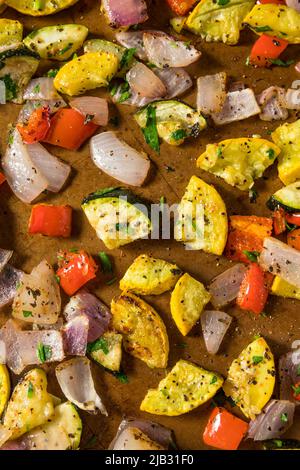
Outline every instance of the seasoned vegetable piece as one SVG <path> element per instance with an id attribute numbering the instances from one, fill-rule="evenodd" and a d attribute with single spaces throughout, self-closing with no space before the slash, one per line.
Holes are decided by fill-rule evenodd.
<path id="1" fill-rule="evenodd" d="M 76 292 L 89 281 L 95 278 L 98 267 L 92 257 L 88 253 L 83 250 L 68 251 L 59 251 L 57 256 L 58 260 L 58 269 L 56 273 L 59 279 L 59 282 L 63 290 L 70 296 Z"/>
<path id="2" fill-rule="evenodd" d="M 227 379 L 224 384 L 223 388 L 226 395 L 231 397 L 247 418 L 254 419 L 259 414 L 272 395 L 275 383 L 275 375 L 276 375 L 273 355 L 264 338 L 260 337 L 251 343 L 244 349 L 236 360 L 234 360 L 229 369 Z"/>
<path id="3" fill-rule="evenodd" d="M 37 0 L 4 0 L 7 5 L 21 13 L 32 16 L 42 16 L 54 14 L 75 4 L 79 0 Z"/>
<path id="4" fill-rule="evenodd" d="M 202 169 L 222 178 L 231 186 L 235 186 L 241 190 L 249 190 L 253 184 L 254 180 L 262 176 L 264 172 L 274 161 L 280 152 L 280 148 L 272 143 L 266 140 L 258 138 L 237 138 L 233 139 L 228 139 L 223 141 L 218 144 L 208 144 L 204 153 L 197 159 L 197 166 Z"/>
<path id="5" fill-rule="evenodd" d="M 5 408 L 9 398 L 10 394 L 10 380 L 8 370 L 5 364 L 0 364 L 0 418 Z"/>
<path id="6" fill-rule="evenodd" d="M 300 210 L 300 181 L 295 181 L 297 182 L 292 183 L 287 186 L 280 189 L 275 193 L 270 198 L 267 203 L 268 207 L 272 210 L 278 208 L 278 206 L 282 207 L 285 211 L 290 212 L 294 210 Z M 299 149 L 300 151 L 300 146 Z"/>
<path id="7" fill-rule="evenodd" d="M 112 77 L 116 74 L 118 67 L 118 60 L 115 55 L 104 52 L 91 52 L 75 58 L 62 67 L 57 74 L 54 80 L 54 85 L 57 90 L 62 93 L 73 96 L 82 94 L 89 90 L 101 87 L 107 87 Z M 94 67 L 96 63 L 98 67 Z"/>
<path id="8" fill-rule="evenodd" d="M 114 445 L 113 450 L 122 451 L 136 450 L 145 451 L 150 451 L 165 450 L 165 447 L 153 440 L 146 434 L 136 427 L 132 426 L 127 426 L 120 434 L 116 439 Z"/>
<path id="9" fill-rule="evenodd" d="M 286 40 L 292 44 L 296 44 L 300 43 L 300 16 L 298 11 L 285 5 L 265 4 L 256 4 L 244 20 L 244 24 L 246 24 L 254 31 L 258 34 L 262 33 L 278 37 Z"/>
<path id="10" fill-rule="evenodd" d="M 182 272 L 176 265 L 160 259 L 157 259 L 147 255 L 141 255 L 136 258 L 132 264 L 127 270 L 120 282 L 120 289 L 126 291 L 131 291 L 137 294 L 144 295 L 158 295 L 173 288 Z"/>
<path id="11" fill-rule="evenodd" d="M 223 450 L 237 450 L 248 429 L 248 424 L 230 413 L 226 409 L 217 407 L 213 409 L 203 435 L 203 440 L 205 444 Z"/>
<path id="12" fill-rule="evenodd" d="M 33 450 L 65 450 L 70 449 L 74 450 L 78 449 L 80 442 L 82 430 L 82 424 L 81 419 L 74 405 L 70 402 L 66 402 L 55 407 L 53 416 L 48 421 L 48 422 L 34 429 L 34 430 L 25 436 L 29 443 L 29 448 Z"/>
<path id="13" fill-rule="evenodd" d="M 172 10 L 179 16 L 183 16 L 188 13 L 198 0 L 167 0 L 167 2 Z"/>
<path id="14" fill-rule="evenodd" d="M 300 119 L 292 123 L 286 123 L 278 127 L 272 134 L 272 138 L 275 144 L 281 149 L 281 153 L 278 158 L 278 176 L 286 186 L 300 178 L 300 159 L 299 155 L 300 151 Z"/>
<path id="15" fill-rule="evenodd" d="M 105 368 L 110 370 L 116 372 L 120 370 L 122 355 L 122 335 L 112 331 L 108 331 L 103 334 L 100 338 L 92 343 L 88 343 L 88 351 L 90 354 L 91 358 L 101 365 Z"/>
<path id="16" fill-rule="evenodd" d="M 217 2 L 213 0 L 201 0 L 201 1 L 190 14 L 186 22 L 186 27 L 194 33 L 199 35 L 207 41 L 220 41 L 232 45 L 238 42 L 243 20 L 245 16 L 251 9 L 255 2 L 252 0 L 221 0 Z"/>
<path id="17" fill-rule="evenodd" d="M 135 357 L 144 361 L 150 368 L 164 368 L 167 366 L 169 349 L 169 343 L 166 329 L 162 320 L 155 310 L 148 304 L 133 294 L 124 292 L 120 297 L 112 300 L 111 309 L 113 317 L 112 324 L 116 331 L 123 334 L 124 347 L 126 351 Z"/>
<path id="18" fill-rule="evenodd" d="M 23 29 L 23 25 L 18 21 L 4 18 L 0 18 L 0 48 L 4 47 L 8 48 L 22 41 Z"/>
<path id="19" fill-rule="evenodd" d="M 189 332 L 199 319 L 204 308 L 210 300 L 211 296 L 202 283 L 191 277 L 189 274 L 185 273 L 178 281 L 171 295 L 171 302 L 170 304 L 172 316 L 179 330 L 185 337 Z"/>
<path id="20" fill-rule="evenodd" d="M 154 102 L 138 111 L 134 116 L 138 124 L 142 128 L 147 142 L 147 130 L 149 133 L 149 122 L 147 122 L 149 117 L 149 109 L 154 110 L 155 121 L 152 125 L 156 125 L 157 132 L 160 137 L 170 145 L 181 145 L 187 137 L 197 137 L 200 131 L 206 127 L 206 121 L 202 115 L 186 104 L 175 100 L 168 100 Z"/>
<path id="21" fill-rule="evenodd" d="M 222 385 L 223 379 L 219 374 L 206 370 L 190 362 L 180 359 L 169 373 L 158 385 L 157 389 L 150 389 L 142 402 L 140 408 L 143 411 L 157 415 L 176 416 L 186 413 L 206 402 L 213 397 Z"/>
<path id="22" fill-rule="evenodd" d="M 88 34 L 88 30 L 85 26 L 77 24 L 62 24 L 64 25 L 48 26 L 31 32 L 23 41 L 26 46 L 33 51 L 37 52 L 42 59 L 52 59 L 62 61 L 69 59 L 75 52 L 75 51 L 81 47 Z"/>
<path id="23" fill-rule="evenodd" d="M 94 192 L 86 197 L 82 203 L 82 208 L 90 223 L 96 231 L 97 235 L 110 250 L 132 242 L 135 240 L 146 237 L 150 232 L 152 228 L 151 222 L 148 215 L 150 211 L 145 202 L 140 199 L 130 191 L 122 188 L 108 188 Z"/>
<path id="24" fill-rule="evenodd" d="M 255 66 L 262 67 L 268 67 L 272 65 L 272 61 L 278 58 L 282 52 L 286 49 L 289 43 L 285 39 L 280 39 L 274 36 L 268 36 L 267 34 L 263 34 L 254 44 L 251 51 L 249 59 L 250 64 Z"/>
<path id="25" fill-rule="evenodd" d="M 72 207 L 67 205 L 62 206 L 58 206 L 42 204 L 38 204 L 32 208 L 29 222 L 28 231 L 31 234 L 40 234 L 52 237 L 62 237 L 67 238 L 71 236 L 72 214 Z"/>
<path id="26" fill-rule="evenodd" d="M 35 53 L 23 47 L 20 48 L 7 50 L 0 53 L 0 80 L 4 82 L 6 89 L 6 101 L 11 101 L 15 103 L 23 103 L 23 91 L 38 68 L 39 60 L 39 56 Z"/>
<path id="27" fill-rule="evenodd" d="M 268 297 L 269 291 L 269 287 L 267 281 L 266 275 L 264 272 L 256 262 L 252 262 L 248 268 L 244 278 L 241 284 L 239 292 L 237 298 L 237 304 L 241 309 L 245 310 L 249 310 L 259 316 L 263 311 Z"/>
<path id="28" fill-rule="evenodd" d="M 133 49 L 127 49 L 120 45 L 104 39 L 92 39 L 85 42 L 84 47 L 84 53 L 93 52 L 104 52 L 115 55 L 118 59 L 119 63 L 118 71 L 116 75 L 118 77 L 123 77 L 130 68 L 137 62 L 134 56 L 130 51 L 133 51 Z"/>
<path id="29" fill-rule="evenodd" d="M 54 408 L 51 396 L 47 391 L 47 377 L 45 372 L 41 369 L 36 368 L 29 371 L 16 386 L 10 400 L 9 400 L 3 423 L 8 430 L 12 431 L 11 440 L 18 438 L 23 434 L 38 426 L 47 422 L 54 414 Z"/>
<path id="30" fill-rule="evenodd" d="M 294 298 L 298 300 L 300 300 L 300 288 L 298 288 L 289 283 L 278 276 L 277 275 L 274 279 L 271 289 L 271 294 L 287 298 Z"/>
<path id="31" fill-rule="evenodd" d="M 214 187 L 206 183 L 196 176 L 192 176 L 186 189 L 186 191 L 178 207 L 178 214 L 174 230 L 174 236 L 177 241 L 184 241 L 189 249 L 197 250 L 201 249 L 206 252 L 220 255 L 222 254 L 226 243 L 228 226 L 227 219 L 226 207 L 221 197 Z"/>

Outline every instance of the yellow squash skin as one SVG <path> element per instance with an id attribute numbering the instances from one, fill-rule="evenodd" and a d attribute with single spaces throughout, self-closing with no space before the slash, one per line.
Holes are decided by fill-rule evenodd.
<path id="1" fill-rule="evenodd" d="M 281 181 L 286 185 L 288 185 L 300 178 L 300 119 L 292 123 L 286 123 L 278 127 L 271 135 L 274 142 L 281 150 L 278 160 L 278 174 Z"/>
<path id="2" fill-rule="evenodd" d="M 138 297 L 128 292 L 124 292 L 117 299 L 113 299 L 111 304 L 112 320 L 112 325 L 115 330 L 123 335 L 123 341 L 124 349 L 130 354 L 145 362 L 151 368 L 164 368 L 167 366 L 169 350 L 169 342 L 166 328 L 162 320 L 156 311 L 148 304 Z"/>
<path id="3" fill-rule="evenodd" d="M 213 186 L 208 184 L 196 176 L 192 176 L 189 182 L 184 195 L 178 207 L 178 219 L 175 225 L 174 232 L 174 236 L 177 241 L 183 241 L 190 250 L 202 250 L 208 253 L 219 255 L 223 253 L 227 240 L 228 226 L 226 206 L 220 195 Z"/>
<path id="4" fill-rule="evenodd" d="M 108 86 L 109 82 L 116 73 L 118 69 L 119 61 L 115 55 L 104 52 L 90 52 L 74 59 L 64 65 L 57 74 L 54 80 L 54 86 L 61 93 L 72 96 L 82 94 L 89 90 L 95 89 L 95 88 Z"/>
<path id="5" fill-rule="evenodd" d="M 35 6 L 36 2 L 33 0 L 5 0 L 5 2 L 9 7 L 13 8 L 19 12 L 26 15 L 35 16 L 44 16 L 54 14 L 75 4 L 79 0 L 55 0 L 55 2 L 50 0 L 45 1 L 43 6 L 40 10 Z"/>
<path id="6" fill-rule="evenodd" d="M 142 295 L 159 295 L 173 288 L 182 272 L 177 266 L 161 259 L 157 259 L 144 254 L 136 258 L 133 263 L 129 267 L 120 282 L 120 289 L 133 292 Z"/>
<path id="7" fill-rule="evenodd" d="M 10 394 L 10 380 L 8 370 L 6 366 L 2 364 L 0 364 L 0 418 L 5 408 L 9 398 Z"/>
<path id="8" fill-rule="evenodd" d="M 293 44 L 300 44 L 300 14 L 294 9 L 284 5 L 266 4 L 261 5 L 255 5 L 246 17 L 243 22 L 258 34 L 265 34 L 278 37 L 284 39 Z"/>
<path id="9" fill-rule="evenodd" d="M 231 397 L 247 418 L 254 419 L 261 411 L 271 397 L 274 389 L 276 375 L 273 355 L 264 338 L 260 337 L 248 345 L 231 365 L 228 372 L 228 376 L 223 386 L 224 391 L 226 395 Z"/>
<path id="10" fill-rule="evenodd" d="M 147 393 L 141 404 L 140 409 L 149 413 L 157 415 L 176 416 L 187 413 L 206 402 L 215 395 L 223 383 L 223 378 L 218 374 L 204 369 L 190 362 L 180 359 L 169 373 L 158 385 L 157 389 L 150 389 Z"/>
<path id="11" fill-rule="evenodd" d="M 231 0 L 225 5 L 221 5 L 213 0 L 201 0 L 190 14 L 186 21 L 185 27 L 194 33 L 199 35 L 208 42 L 214 41 L 223 42 L 227 44 L 233 45 L 238 43 L 243 20 L 255 3 L 253 0 Z"/>
<path id="12" fill-rule="evenodd" d="M 189 274 L 185 273 L 178 281 L 171 295 L 170 307 L 172 316 L 178 328 L 182 335 L 186 336 L 199 319 L 205 306 L 210 300 L 211 296 L 202 283 L 191 277 Z"/>
<path id="13" fill-rule="evenodd" d="M 287 298 L 293 298 L 299 300 L 300 300 L 300 289 L 284 280 L 278 276 L 275 276 L 271 289 L 271 294 Z"/>
<path id="14" fill-rule="evenodd" d="M 17 438 L 36 427 L 47 422 L 54 414 L 54 408 L 51 396 L 47 391 L 47 375 L 42 369 L 36 368 L 29 371 L 16 386 L 8 403 L 4 418 L 3 424 L 12 434 L 10 438 L 12 440 Z"/>
<path id="15" fill-rule="evenodd" d="M 238 188 L 241 190 L 248 190 L 254 185 L 254 180 L 262 176 L 265 170 L 273 163 L 280 152 L 280 148 L 267 140 L 258 138 L 236 138 L 234 139 L 229 139 L 213 144 L 208 144 L 204 153 L 200 155 L 197 161 L 197 166 L 202 169 L 222 178 L 230 185 Z"/>
<path id="16" fill-rule="evenodd" d="M 106 369 L 116 372 L 120 370 L 122 355 L 122 335 L 111 331 L 107 331 L 101 337 L 105 342 L 108 351 L 101 349 L 95 350 L 90 353 L 91 358 Z"/>
<path id="17" fill-rule="evenodd" d="M 9 46 L 22 41 L 23 31 L 23 25 L 18 21 L 4 18 L 0 18 L 0 47 L 5 46 Z"/>

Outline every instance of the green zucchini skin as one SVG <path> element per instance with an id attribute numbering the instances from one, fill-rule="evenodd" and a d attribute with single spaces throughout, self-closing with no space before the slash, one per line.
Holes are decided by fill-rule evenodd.
<path id="1" fill-rule="evenodd" d="M 25 47 L 20 47 L 22 48 L 14 49 L 9 49 L 4 51 L 0 53 L 0 61 L 1 63 L 5 62 L 5 60 L 10 58 L 13 57 L 18 57 L 25 56 L 32 57 L 38 60 L 40 59 L 40 57 L 36 52 L 32 51 Z M 2 68 L 4 65 L 3 63 Z"/>
<path id="2" fill-rule="evenodd" d="M 149 210 L 149 203 L 142 199 L 138 197 L 131 191 L 121 187 L 116 187 L 112 188 L 107 188 L 95 192 L 90 194 L 83 199 L 82 206 L 94 200 L 104 198 L 127 198 L 127 202 L 132 205 L 137 204 L 144 204 Z"/>
<path id="3" fill-rule="evenodd" d="M 298 209 L 295 209 L 282 203 L 273 196 L 271 196 L 267 202 L 266 204 L 268 208 L 272 211 L 274 211 L 278 209 L 278 208 L 282 208 L 287 212 L 294 212 Z"/>
<path id="4" fill-rule="evenodd" d="M 300 450 L 300 441 L 295 439 L 283 439 L 285 440 L 279 439 L 273 439 L 265 441 L 262 444 L 264 450 Z"/>

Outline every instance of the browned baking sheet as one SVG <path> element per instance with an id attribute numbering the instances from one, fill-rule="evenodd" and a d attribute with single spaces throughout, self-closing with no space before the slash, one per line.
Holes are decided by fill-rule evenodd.
<path id="1" fill-rule="evenodd" d="M 225 202 L 229 214 L 260 215 L 271 215 L 265 205 L 269 196 L 281 186 L 275 164 L 256 184 L 259 196 L 256 204 L 250 204 L 247 193 L 231 188 L 224 182 L 196 168 L 195 159 L 204 151 L 206 144 L 232 137 L 249 137 L 256 133 L 269 140 L 268 131 L 277 127 L 277 123 L 265 123 L 256 117 L 216 129 L 211 128 L 202 132 L 199 138 L 175 149 L 163 142 L 159 156 L 145 144 L 141 131 L 133 119 L 134 108 L 120 105 L 116 108 L 112 104 L 111 112 L 120 115 L 119 135 L 132 146 L 149 154 L 155 165 L 154 175 L 147 185 L 134 191 L 153 202 L 158 202 L 161 196 L 165 196 L 168 203 L 172 204 L 179 201 L 190 178 L 194 174 L 215 185 Z M 19 201 L 5 184 L 0 187 L 0 247 L 15 250 L 13 261 L 16 267 L 29 271 L 45 256 L 53 265 L 56 260 L 56 252 L 62 248 L 83 248 L 95 255 L 102 250 L 107 251 L 90 226 L 79 205 L 85 195 L 101 188 L 115 185 L 116 181 L 97 170 L 90 158 L 87 144 L 79 152 L 72 152 L 51 146 L 51 151 L 72 166 L 72 176 L 67 186 L 59 195 L 45 195 L 44 202 L 58 204 L 70 204 L 74 210 L 74 226 L 72 238 L 64 240 L 28 235 L 27 228 L 31 207 Z M 288 350 L 293 340 L 300 338 L 299 302 L 270 296 L 266 309 L 268 317 L 258 317 L 234 307 L 226 309 L 235 319 L 217 356 L 207 355 L 199 324 L 186 339 L 182 337 L 171 318 L 169 306 L 170 293 L 145 298 L 161 315 L 167 327 L 170 343 L 169 368 L 180 358 L 188 359 L 208 369 L 217 371 L 225 376 L 230 363 L 252 339 L 254 334 L 260 333 L 264 336 L 276 357 Z M 149 387 L 155 387 L 165 374 L 165 370 L 151 370 L 142 362 L 124 353 L 123 358 L 124 370 L 129 378 L 129 384 L 122 384 L 115 378 L 94 363 L 92 369 L 97 389 L 103 398 L 109 414 L 108 418 L 101 415 L 94 416 L 81 412 L 84 430 L 81 448 L 85 448 L 93 435 L 93 448 L 105 449 L 111 441 L 124 414 L 152 419 L 174 429 L 179 449 L 205 449 L 202 439 L 202 434 L 211 409 L 209 403 L 188 414 L 177 417 L 159 417 L 140 412 L 139 406 Z M 256 35 L 243 30 L 239 45 L 230 47 L 223 44 L 207 44 L 194 36 L 184 33 L 202 52 L 201 60 L 189 69 L 193 77 L 214 73 L 225 70 L 234 80 L 241 80 L 258 92 L 270 85 L 288 86 L 299 77 L 292 66 L 288 68 L 256 69 L 244 65 Z M 116 278 L 120 278 L 136 256 L 145 253 L 174 262 L 204 283 L 231 265 L 225 258 L 198 252 L 185 251 L 183 246 L 173 241 L 144 240 L 110 252 L 114 260 Z M 47 25 L 63 23 L 79 23 L 88 26 L 90 37 L 103 37 L 113 40 L 114 32 L 105 23 L 100 13 L 98 0 L 80 0 L 75 6 L 56 15 L 39 18 L 25 16 L 8 9 L 0 16 L 17 19 L 23 23 L 26 35 L 32 30 Z M 170 32 L 168 21 L 171 15 L 163 0 L 149 1 L 151 18 L 142 28 L 155 28 Z M 20 109 L 20 105 L 9 104 L 0 107 L 0 131 L 1 153 L 5 151 L 7 128 L 16 118 Z M 108 287 L 100 276 L 89 286 L 108 306 L 113 296 L 119 293 L 118 282 Z M 62 396 L 54 375 L 53 367 L 46 367 L 49 379 L 49 388 L 52 393 Z M 288 435 L 300 439 L 300 431 L 296 416 L 294 425 Z M 287 58 L 298 58 L 299 46 L 289 46 Z M 195 107 L 195 88 L 183 100 Z M 5 322 L 9 314 L 9 308 L 0 316 L 1 324 Z M 95 90 L 92 95 L 107 96 L 106 90 Z M 249 448 L 252 444 L 245 442 L 240 448 Z M 174 168 L 175 172 L 167 172 L 166 166 Z M 112 124 L 109 129 L 116 130 Z M 48 62 L 48 68 L 54 65 Z"/>

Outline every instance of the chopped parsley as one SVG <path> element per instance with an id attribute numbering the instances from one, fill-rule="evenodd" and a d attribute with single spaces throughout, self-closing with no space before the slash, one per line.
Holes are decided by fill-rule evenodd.
<path id="1" fill-rule="evenodd" d="M 224 6 L 228 4 L 229 2 L 230 4 L 230 0 L 217 0 L 217 4 L 221 6 Z"/>
<path id="2" fill-rule="evenodd" d="M 263 32 L 272 31 L 272 28 L 270 26 L 266 25 L 267 26 L 254 27 L 253 29 L 257 32 Z"/>
<path id="3" fill-rule="evenodd" d="M 127 100 L 131 97 L 131 93 L 129 84 L 127 81 L 123 81 L 125 82 L 121 84 L 119 89 L 120 95 L 118 102 L 119 103 L 125 102 Z M 113 94 L 112 96 L 114 96 Z"/>
<path id="4" fill-rule="evenodd" d="M 116 372 L 115 375 L 118 380 L 122 383 L 125 384 L 129 383 L 129 380 L 127 375 L 123 372 Z"/>
<path id="5" fill-rule="evenodd" d="M 261 363 L 263 360 L 263 356 L 253 356 L 252 359 L 252 363 L 256 365 L 257 364 Z"/>
<path id="6" fill-rule="evenodd" d="M 292 385 L 292 388 L 294 392 L 295 397 L 296 396 L 300 395 L 300 385 Z"/>
<path id="7" fill-rule="evenodd" d="M 273 439 L 273 443 L 274 443 L 276 447 L 280 448 L 284 445 L 283 444 L 282 440 L 278 439 Z"/>
<path id="8" fill-rule="evenodd" d="M 179 129 L 171 133 L 171 138 L 176 141 L 182 140 L 187 137 L 187 133 L 186 130 L 182 129 Z"/>
<path id="9" fill-rule="evenodd" d="M 74 43 L 70 43 L 66 45 L 63 49 L 58 52 L 59 55 L 63 55 L 64 54 L 72 48 L 73 44 Z"/>
<path id="10" fill-rule="evenodd" d="M 243 254 L 245 254 L 248 259 L 252 262 L 257 262 L 258 258 L 260 255 L 261 254 L 257 251 L 251 251 L 245 250 L 244 249 Z"/>
<path id="11" fill-rule="evenodd" d="M 127 67 L 131 62 L 136 52 L 136 48 L 128 48 L 124 53 L 120 61 L 120 69 L 124 68 L 122 67 Z"/>
<path id="12" fill-rule="evenodd" d="M 60 277 L 57 275 L 55 275 L 56 282 L 59 284 L 60 284 Z"/>
<path id="13" fill-rule="evenodd" d="M 113 271 L 113 269 L 112 264 L 108 255 L 104 252 L 99 252 L 98 255 L 100 259 L 101 263 L 102 272 L 107 273 L 112 273 Z"/>
<path id="14" fill-rule="evenodd" d="M 31 317 L 33 316 L 32 311 L 23 310 L 23 317 L 26 318 Z"/>
<path id="15" fill-rule="evenodd" d="M 118 84 L 116 82 L 112 82 L 111 84 L 110 82 L 109 89 L 110 95 L 113 97 L 117 93 L 118 89 Z"/>
<path id="16" fill-rule="evenodd" d="M 220 146 L 218 146 L 217 151 L 217 157 L 220 158 L 223 156 L 223 148 Z"/>
<path id="17" fill-rule="evenodd" d="M 32 382 L 29 382 L 27 393 L 27 397 L 30 398 L 32 398 L 34 393 L 34 388 Z"/>
<path id="18" fill-rule="evenodd" d="M 33 92 L 36 94 L 38 94 L 40 91 L 40 84 L 38 84 L 33 88 Z"/>
<path id="19" fill-rule="evenodd" d="M 35 10 L 42 10 L 44 7 L 44 0 L 33 0 L 32 8 Z"/>
<path id="20" fill-rule="evenodd" d="M 105 355 L 107 355 L 109 352 L 109 347 L 106 339 L 102 337 L 101 337 L 96 340 L 87 344 L 87 352 L 90 353 L 100 350 L 102 350 Z"/>
<path id="21" fill-rule="evenodd" d="M 167 389 L 164 388 L 160 390 L 162 394 L 166 397 L 170 396 L 169 395 L 169 394 L 167 390 Z"/>
<path id="22" fill-rule="evenodd" d="M 0 78 L 0 80 L 4 82 L 6 91 L 6 101 L 10 101 L 16 98 L 17 96 L 18 89 L 17 84 L 11 77 L 9 74 L 7 74 Z"/>
<path id="23" fill-rule="evenodd" d="M 291 59 L 291 60 L 284 61 L 280 59 L 270 59 L 270 62 L 274 65 L 276 65 L 282 67 L 288 67 L 295 62 L 295 61 Z"/>
<path id="24" fill-rule="evenodd" d="M 257 199 L 258 195 L 258 193 L 256 189 L 255 188 L 251 188 L 249 191 L 249 197 L 250 203 L 255 203 Z"/>
<path id="25" fill-rule="evenodd" d="M 286 423 L 288 422 L 288 417 L 287 413 L 282 413 L 280 416 L 280 418 L 281 422 Z"/>
<path id="26" fill-rule="evenodd" d="M 110 286 L 110 285 L 114 284 L 117 280 L 116 276 L 115 278 L 114 276 L 113 278 L 106 282 L 106 285 Z"/>
<path id="27" fill-rule="evenodd" d="M 212 378 L 210 383 L 211 385 L 217 382 L 218 380 L 217 376 L 215 374 Z"/>
<path id="28" fill-rule="evenodd" d="M 51 346 L 45 345 L 44 344 L 40 342 L 37 347 L 37 356 L 40 362 L 43 363 L 50 359 L 52 355 L 52 350 Z"/>
<path id="29" fill-rule="evenodd" d="M 59 70 L 57 69 L 50 69 L 47 73 L 47 77 L 51 78 L 55 78 Z"/>
<path id="30" fill-rule="evenodd" d="M 258 333 L 253 336 L 253 341 L 254 341 L 260 338 L 262 336 Z"/>
<path id="31" fill-rule="evenodd" d="M 159 139 L 156 122 L 156 108 L 150 104 L 147 108 L 147 116 L 146 127 L 142 130 L 147 144 L 158 153 L 160 152 L 160 146 Z"/>
<path id="32" fill-rule="evenodd" d="M 267 153 L 268 157 L 273 160 L 275 156 L 275 152 L 274 149 L 270 148 L 271 149 L 268 149 L 266 153 Z"/>

